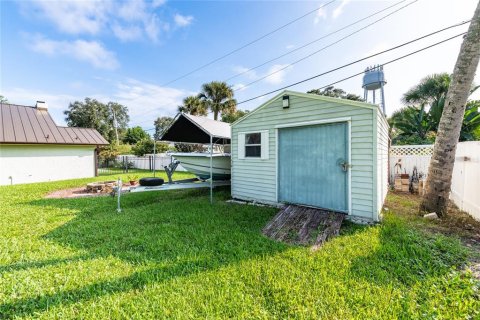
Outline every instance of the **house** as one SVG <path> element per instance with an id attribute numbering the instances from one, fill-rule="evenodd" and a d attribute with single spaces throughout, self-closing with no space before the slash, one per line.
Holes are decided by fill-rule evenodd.
<path id="1" fill-rule="evenodd" d="M 378 106 L 366 103 L 290 91 L 284 91 L 263 104 L 232 124 L 232 198 L 270 204 L 289 203 L 322 208 L 343 212 L 354 218 L 379 221 L 381 209 L 388 190 L 388 123 Z"/>
<path id="2" fill-rule="evenodd" d="M 96 150 L 98 146 L 109 144 L 95 129 L 65 127 L 57 126 L 48 112 L 47 104 L 38 101 L 35 107 L 24 106 L 0 103 L 0 185 L 4 185 L 50 181 L 78 178 L 92 177 L 96 175 Z"/>

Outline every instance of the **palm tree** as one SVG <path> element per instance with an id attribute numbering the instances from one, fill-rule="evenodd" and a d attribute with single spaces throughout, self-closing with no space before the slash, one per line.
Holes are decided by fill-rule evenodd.
<path id="1" fill-rule="evenodd" d="M 207 108 L 211 110 L 214 114 L 214 120 L 217 120 L 219 114 L 229 113 L 233 113 L 236 109 L 236 101 L 234 98 L 234 93 L 231 87 L 224 82 L 212 81 L 213 82 L 202 84 L 202 91 L 199 95 L 199 97 L 205 104 Z"/>
<path id="2" fill-rule="evenodd" d="M 193 115 L 206 116 L 207 114 L 207 110 L 206 106 L 201 99 L 197 96 L 189 96 L 183 99 L 183 105 L 182 105 L 178 107 L 178 111 Z"/>
<path id="3" fill-rule="evenodd" d="M 392 143 L 397 145 L 402 144 L 433 144 L 434 136 L 429 114 L 425 110 L 424 105 L 419 106 L 421 107 L 411 106 L 405 107 L 397 111 L 388 119 L 391 130 L 391 135 Z"/>
<path id="4" fill-rule="evenodd" d="M 446 215 L 451 185 L 452 175 L 455 159 L 456 147 L 460 136 L 461 128 L 463 123 L 466 105 L 480 57 L 480 2 L 479 2 L 472 19 L 467 33 L 464 38 L 455 66 L 454 70 L 445 100 L 443 112 L 438 127 L 437 136 L 426 182 L 426 192 L 423 197 L 421 205 L 421 209 L 429 212 L 435 212 L 440 216 Z"/>
<path id="5" fill-rule="evenodd" d="M 406 107 L 398 111 L 389 119 L 393 134 L 392 141 L 395 144 L 429 144 L 434 142 L 434 136 L 432 133 L 436 132 L 441 118 L 449 85 L 451 81 L 451 76 L 447 73 L 429 75 L 423 79 L 419 83 L 404 94 L 402 99 L 405 104 L 416 104 L 420 106 L 416 107 Z M 473 133 L 476 129 L 480 129 L 480 125 L 476 119 L 474 110 L 465 114 L 460 136 L 460 141 L 475 140 Z M 479 88 L 479 86 L 470 89 L 470 95 Z"/>

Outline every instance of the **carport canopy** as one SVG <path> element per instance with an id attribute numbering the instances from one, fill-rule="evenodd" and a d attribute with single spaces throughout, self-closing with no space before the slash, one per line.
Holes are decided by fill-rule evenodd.
<path id="1" fill-rule="evenodd" d="M 183 113 L 178 113 L 167 129 L 163 133 L 159 140 L 163 141 L 188 143 L 209 144 L 213 142 L 215 144 L 230 144 L 231 137 L 230 124 L 223 122 L 214 120 L 204 117 L 195 116 Z"/>

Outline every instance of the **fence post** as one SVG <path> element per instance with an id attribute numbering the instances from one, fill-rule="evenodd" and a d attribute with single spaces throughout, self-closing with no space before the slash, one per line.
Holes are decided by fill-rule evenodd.
<path id="1" fill-rule="evenodd" d="M 149 160 L 149 171 L 152 171 L 152 156 L 150 155 L 148 156 Z"/>

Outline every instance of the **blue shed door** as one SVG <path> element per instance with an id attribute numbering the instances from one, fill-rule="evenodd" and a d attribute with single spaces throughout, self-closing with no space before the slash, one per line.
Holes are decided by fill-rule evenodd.
<path id="1" fill-rule="evenodd" d="M 344 212 L 348 212 L 348 143 L 347 139 L 348 131 L 348 123 L 337 123 L 279 129 L 278 138 L 278 171 L 279 201 L 289 203 L 306 205 Z"/>

